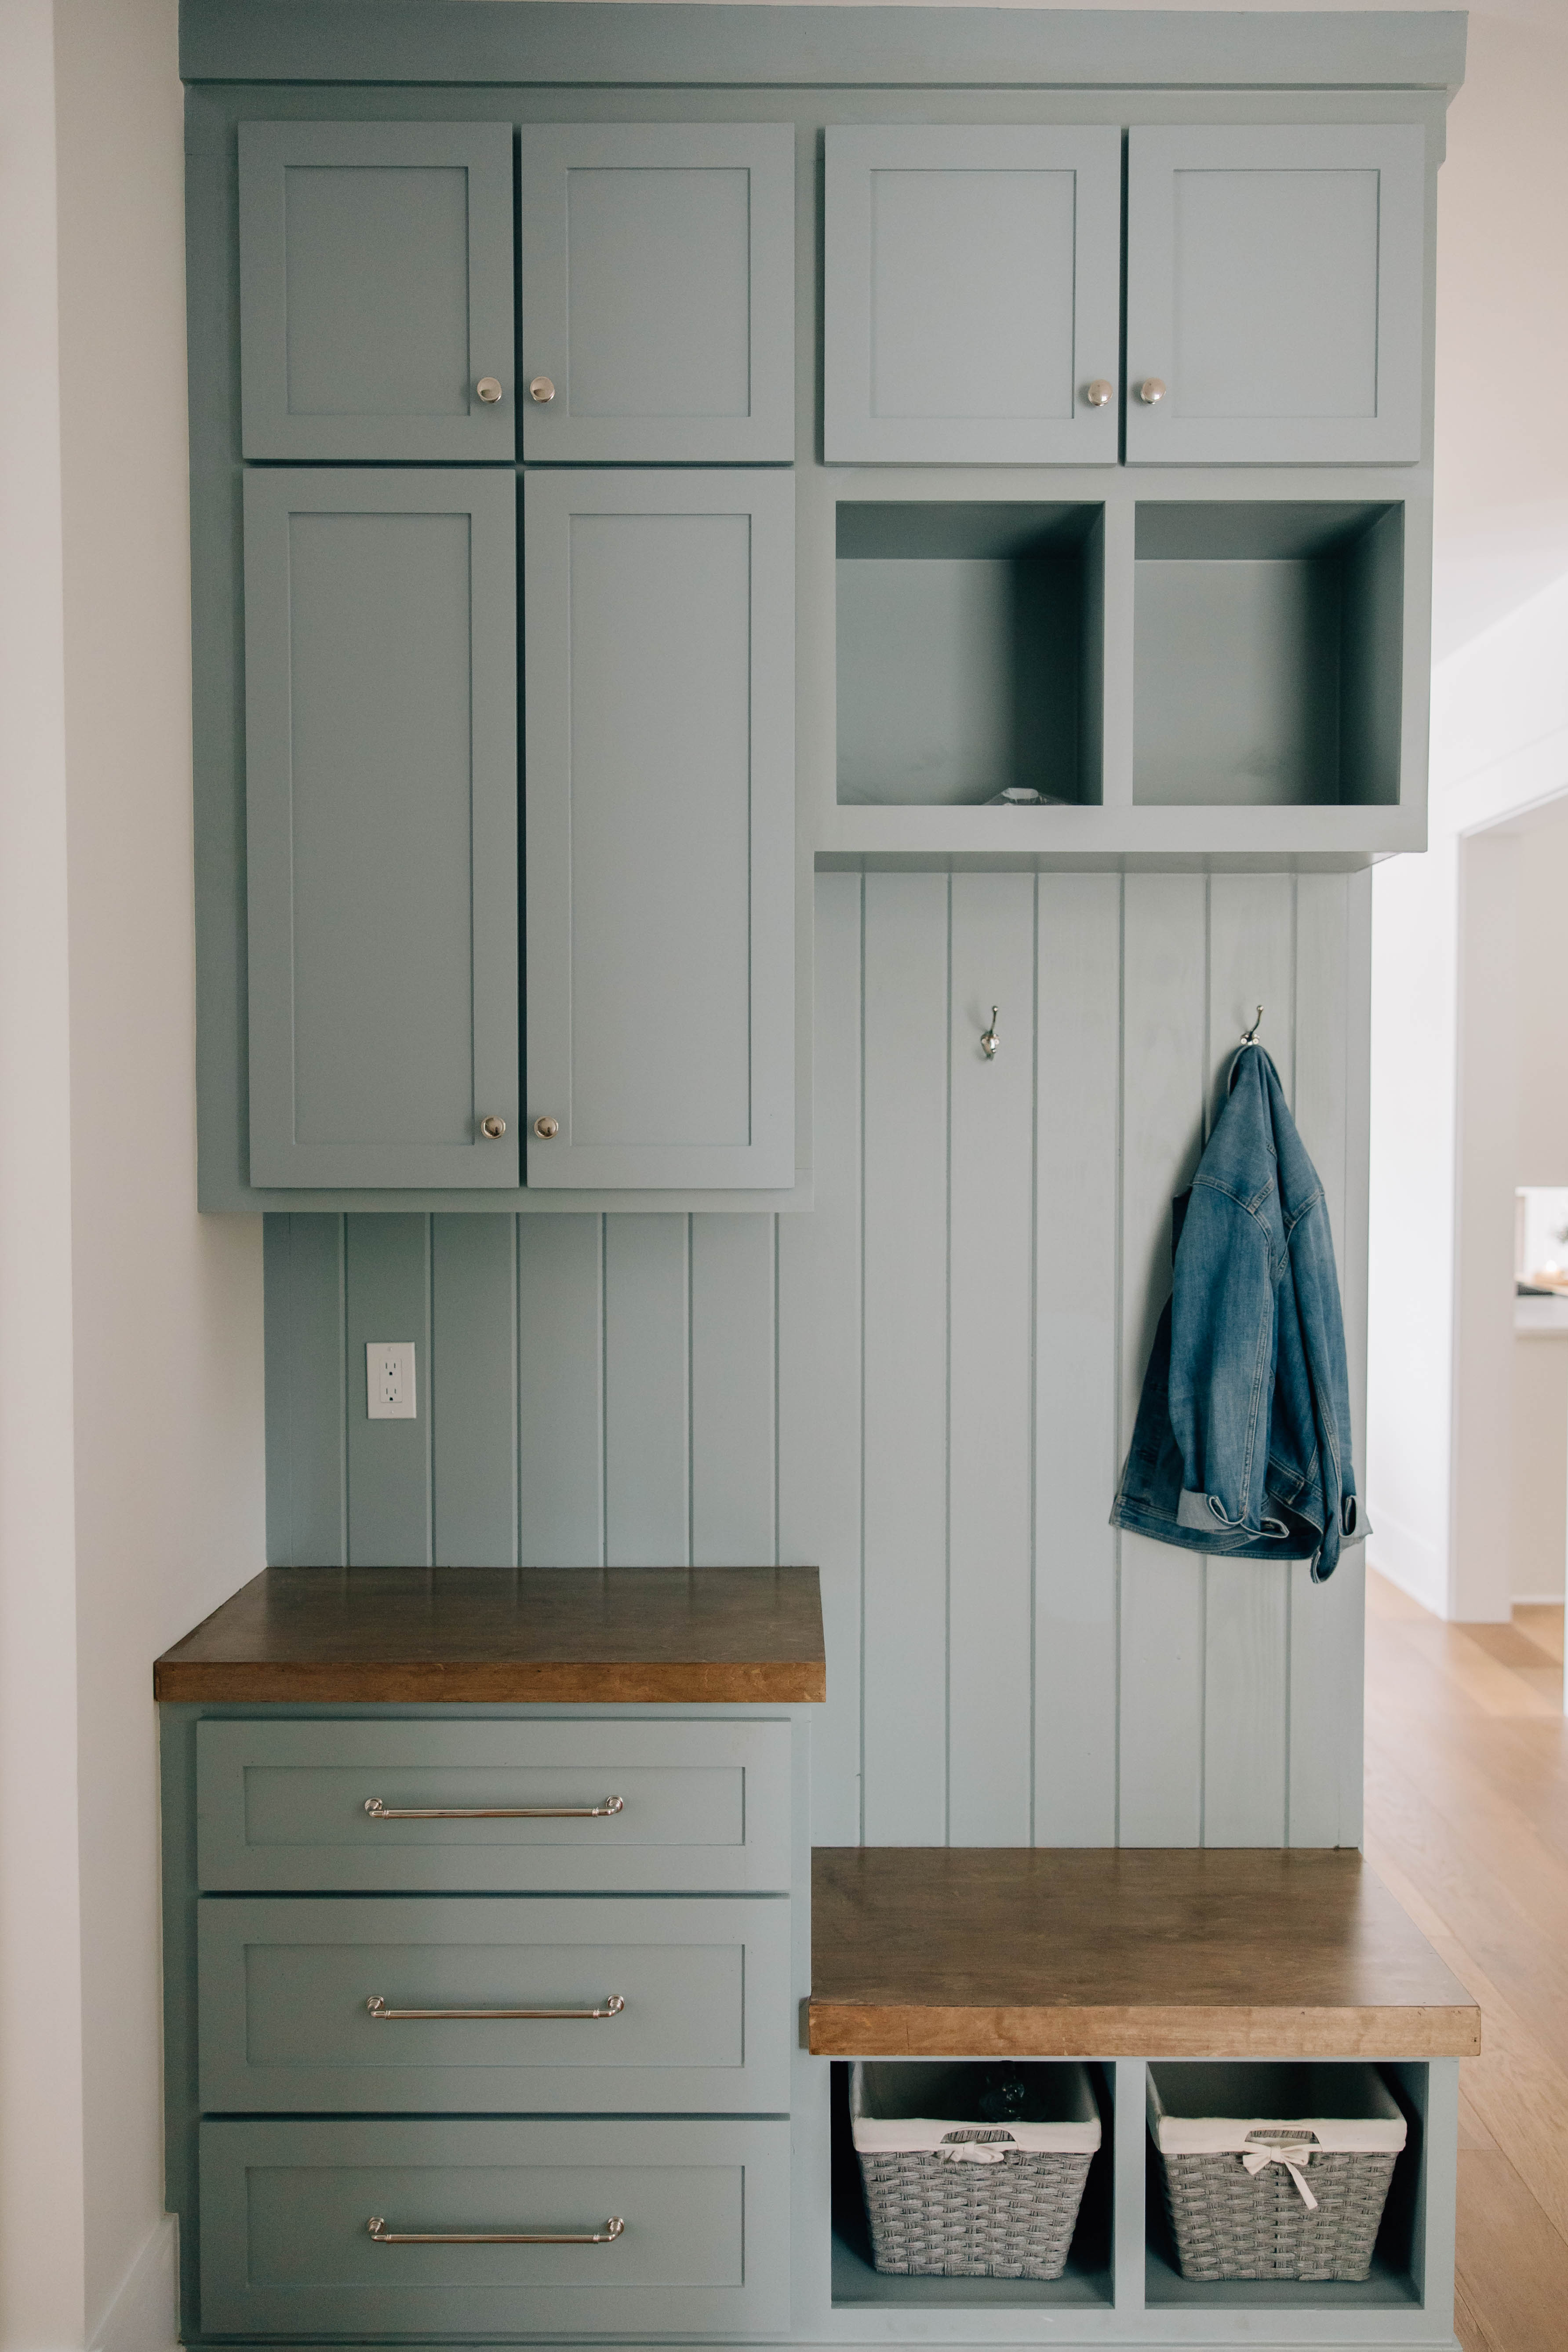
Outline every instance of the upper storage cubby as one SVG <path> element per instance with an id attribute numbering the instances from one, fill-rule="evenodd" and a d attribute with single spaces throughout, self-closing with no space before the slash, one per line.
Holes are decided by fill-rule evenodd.
<path id="1" fill-rule="evenodd" d="M 1104 520 L 1099 506 L 901 501 L 839 504 L 837 523 L 837 798 L 842 804 L 978 804 L 1009 791 L 1077 803 L 1100 798 L 1100 724 Z"/>
<path id="2" fill-rule="evenodd" d="M 1139 504 L 1135 524 L 1133 798 L 1143 805 L 1394 804 L 1400 799 L 1405 511 L 1402 505 L 1341 502 L 1160 502 Z"/>
<path id="3" fill-rule="evenodd" d="M 1412 462 L 1421 455 L 1425 183 L 1425 131 L 1411 124 L 1137 127 L 1129 133 L 1126 457 L 1131 464 Z"/>
<path id="4" fill-rule="evenodd" d="M 734 463 L 792 460 L 795 454 L 795 131 L 788 123 L 600 123 L 526 125 L 521 134 L 522 452 L 529 461 Z"/>
<path id="5" fill-rule="evenodd" d="M 826 136 L 825 456 L 829 463 L 1115 463 L 1116 459 L 1121 134 L 1112 126 L 918 126 L 828 128 Z"/>
<path id="6" fill-rule="evenodd" d="M 510 461 L 515 443 L 511 129 L 509 122 L 273 122 L 238 125 L 244 456 L 250 458 L 396 461 Z"/>

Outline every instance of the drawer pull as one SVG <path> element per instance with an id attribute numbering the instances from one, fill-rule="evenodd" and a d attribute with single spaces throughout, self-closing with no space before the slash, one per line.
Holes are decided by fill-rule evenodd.
<path id="1" fill-rule="evenodd" d="M 498 2243 L 580 2245 L 611 2243 L 624 2232 L 625 2221 L 617 2216 L 607 2219 L 601 2231 L 585 2232 L 404 2232 L 389 2231 L 383 2216 L 367 2220 L 368 2235 L 378 2244 L 488 2244 Z"/>
<path id="2" fill-rule="evenodd" d="M 489 2009 L 438 2008 L 428 2009 L 390 2008 L 381 1995 L 368 1996 L 365 2006 L 371 2017 L 386 2021 L 415 2020 L 583 2020 L 613 2018 L 622 2013 L 626 2004 L 623 1996 L 607 1996 L 603 2006 L 593 2008 L 509 2008 Z"/>
<path id="3" fill-rule="evenodd" d="M 599 1819 L 616 1815 L 624 1810 L 624 1799 L 612 1795 L 598 1805 L 590 1807 L 442 1808 L 395 1808 L 386 1806 L 379 1797 L 364 1800 L 363 1810 L 371 1819 L 380 1821 L 405 1820 L 556 1819 Z"/>

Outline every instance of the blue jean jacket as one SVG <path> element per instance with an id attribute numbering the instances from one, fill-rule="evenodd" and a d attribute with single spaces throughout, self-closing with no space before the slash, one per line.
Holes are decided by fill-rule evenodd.
<path id="1" fill-rule="evenodd" d="M 1231 1065 L 1228 1096 L 1190 1190 L 1174 1203 L 1173 1292 L 1161 1317 L 1111 1523 L 1168 1543 L 1225 1558 L 1310 1559 L 1315 1582 L 1332 1574 L 1343 1539 L 1363 1536 L 1351 1454 L 1348 1381 L 1341 1304 L 1323 1189 L 1298 1136 L 1271 1060 L 1260 1045 L 1244 1045 Z"/>

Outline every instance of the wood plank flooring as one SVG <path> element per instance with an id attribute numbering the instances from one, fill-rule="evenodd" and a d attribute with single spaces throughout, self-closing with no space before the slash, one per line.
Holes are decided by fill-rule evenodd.
<path id="1" fill-rule="evenodd" d="M 1367 1583 L 1366 1855 L 1483 2010 L 1483 2054 L 1462 2066 L 1456 2326 L 1465 2352 L 1562 2352 L 1568 2340 L 1568 1727 L 1563 1713 L 1563 1610 L 1534 1606 L 1516 1610 L 1511 1626 L 1447 1625 L 1369 1570 Z"/>

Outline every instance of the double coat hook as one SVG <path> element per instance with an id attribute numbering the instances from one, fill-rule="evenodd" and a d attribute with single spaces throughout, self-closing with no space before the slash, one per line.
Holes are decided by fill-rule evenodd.
<path id="1" fill-rule="evenodd" d="M 1260 1003 L 1256 1010 L 1256 1017 L 1253 1024 L 1241 1033 L 1241 1041 L 1243 1045 L 1249 1045 L 1257 1042 L 1258 1034 L 1264 1014 L 1264 1008 Z"/>
<path id="2" fill-rule="evenodd" d="M 999 1045 L 999 1037 L 997 1030 L 998 1009 L 994 1004 L 992 1008 L 991 1025 L 981 1036 L 979 1042 L 982 1054 L 989 1060 L 994 1059 Z"/>

